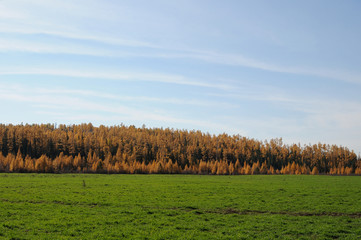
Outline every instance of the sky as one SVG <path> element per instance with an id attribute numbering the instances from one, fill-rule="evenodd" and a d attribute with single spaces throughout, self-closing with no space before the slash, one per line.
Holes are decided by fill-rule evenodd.
<path id="1" fill-rule="evenodd" d="M 95 125 L 129 125 L 194 130 L 212 134 L 236 134 L 260 140 L 282 138 L 284 143 L 316 144 L 321 143 L 342 145 L 357 153 L 361 152 L 361 1 L 315 0 L 294 1 L 282 0 L 151 0 L 0 0 L 0 122 L 5 124 L 40 123 L 74 124 L 91 122 Z"/>

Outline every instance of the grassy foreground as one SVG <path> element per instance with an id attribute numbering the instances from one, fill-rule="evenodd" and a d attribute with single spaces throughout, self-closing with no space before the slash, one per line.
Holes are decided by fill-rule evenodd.
<path id="1" fill-rule="evenodd" d="M 273 238 L 288 239 L 361 239 L 361 177 L 273 175 L 269 176 L 210 176 L 188 175 L 78 175 L 24 174 L 0 174 L 0 239 L 175 239 L 269 239 Z"/>

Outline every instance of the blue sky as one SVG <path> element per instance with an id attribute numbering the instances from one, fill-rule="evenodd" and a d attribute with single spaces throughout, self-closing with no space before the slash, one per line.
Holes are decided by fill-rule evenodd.
<path id="1" fill-rule="evenodd" d="M 259 0 L 246 1 L 236 0 L 156 0 L 152 1 L 134 0 L 130 1 L 92 0 L 0 0 L 0 102 L 2 123 L 63 123 L 67 124 L 91 122 L 95 125 L 116 125 L 120 124 L 153 127 L 167 127 L 179 129 L 200 130 L 214 134 L 222 133 L 237 134 L 261 140 L 282 137 L 285 143 L 315 144 L 319 142 L 346 146 L 358 154 L 361 150 L 361 27 L 361 1 L 313 1 Z"/>

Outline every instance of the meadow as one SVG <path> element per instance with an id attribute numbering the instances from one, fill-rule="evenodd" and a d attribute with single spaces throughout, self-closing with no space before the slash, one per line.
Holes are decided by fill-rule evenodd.
<path id="1" fill-rule="evenodd" d="M 262 175 L 220 176 L 198 175 L 113 175 L 91 174 L 0 174 L 0 239 L 270 239 L 274 238 L 285 239 L 361 239 L 361 176 Z"/>

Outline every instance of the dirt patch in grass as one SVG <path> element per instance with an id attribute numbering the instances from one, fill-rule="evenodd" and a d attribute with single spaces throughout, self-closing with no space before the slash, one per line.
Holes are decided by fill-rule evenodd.
<path id="1" fill-rule="evenodd" d="M 17 203 L 24 203 L 39 204 L 43 204 L 47 202 L 44 201 L 40 201 L 26 200 L 27 201 L 16 200 L 0 199 L 1 202 Z"/>
<path id="2" fill-rule="evenodd" d="M 348 213 L 328 212 L 320 212 L 316 213 L 308 212 L 297 212 L 277 211 L 270 211 L 250 210 L 241 210 L 229 208 L 228 209 L 208 210 L 205 212 L 209 213 L 228 214 L 249 215 L 263 214 L 280 215 L 301 216 L 328 216 L 337 217 L 346 216 L 356 218 L 361 218 L 361 213 Z"/>
<path id="3" fill-rule="evenodd" d="M 190 207 L 186 206 L 188 207 L 183 207 L 161 208 L 153 208 L 151 209 L 156 209 L 161 210 L 159 209 L 168 210 L 174 210 L 188 212 L 194 212 L 194 214 L 199 215 L 209 213 L 219 214 L 223 214 L 228 215 L 228 214 L 247 215 L 259 215 L 263 214 L 278 215 L 301 216 L 323 216 L 340 217 L 345 216 L 355 218 L 361 218 L 361 212 L 351 213 L 329 212 L 299 212 L 277 211 L 272 211 L 250 210 L 241 210 L 232 208 L 220 209 L 210 210 L 206 210 L 195 207 Z"/>
<path id="4" fill-rule="evenodd" d="M 56 200 L 52 201 L 43 201 L 25 200 L 14 200 L 4 199 L 0 199 L 0 202 L 16 203 L 21 204 L 21 203 L 40 204 L 55 204 L 59 205 L 78 206 L 87 206 L 92 207 L 103 206 L 107 206 L 110 204 L 103 204 L 101 205 L 97 203 L 85 203 L 79 202 L 75 203 L 69 202 L 60 201 Z"/>

